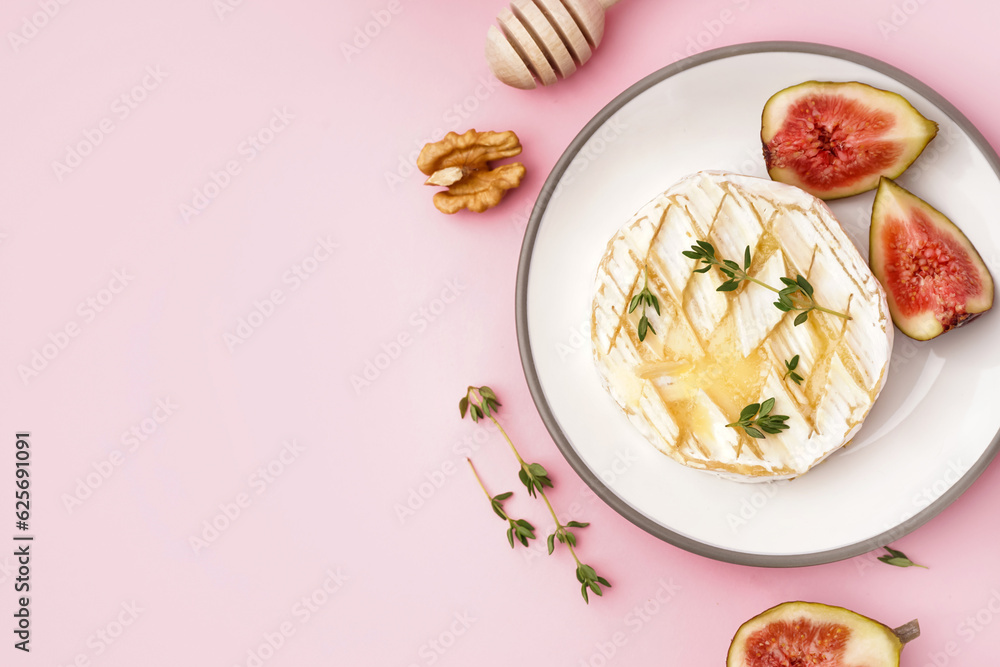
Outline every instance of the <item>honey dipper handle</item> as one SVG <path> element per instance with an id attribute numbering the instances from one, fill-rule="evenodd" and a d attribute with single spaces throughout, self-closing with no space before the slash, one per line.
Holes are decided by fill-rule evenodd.
<path id="1" fill-rule="evenodd" d="M 604 9 L 607 9 L 619 2 L 621 0 L 599 0 L 600 4 L 602 5 Z"/>

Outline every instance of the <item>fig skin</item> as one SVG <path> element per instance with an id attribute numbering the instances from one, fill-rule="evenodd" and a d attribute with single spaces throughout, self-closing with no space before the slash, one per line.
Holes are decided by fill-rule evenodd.
<path id="1" fill-rule="evenodd" d="M 898 667 L 904 642 L 896 632 L 887 626 L 870 618 L 841 607 L 812 602 L 794 601 L 780 604 L 767 610 L 743 623 L 734 636 L 727 657 L 727 667 L 754 667 L 756 657 L 747 655 L 749 641 L 758 633 L 771 631 L 777 640 L 781 629 L 779 625 L 804 619 L 818 628 L 826 626 L 841 626 L 832 630 L 837 633 L 842 628 L 847 629 L 847 638 L 835 659 L 842 664 L 855 664 L 860 657 L 867 667 Z M 918 630 L 906 640 L 913 639 L 919 634 Z"/>
<path id="2" fill-rule="evenodd" d="M 776 92 L 766 103 L 762 115 L 761 136 L 764 158 L 770 177 L 774 180 L 797 186 L 819 198 L 829 200 L 851 196 L 877 188 L 880 176 L 897 177 L 905 171 L 937 134 L 938 124 L 922 116 L 902 95 L 857 82 L 830 82 L 808 81 Z"/>
<path id="3" fill-rule="evenodd" d="M 992 276 L 975 247 L 958 226 L 934 207 L 884 176 L 880 181 L 873 206 L 869 241 L 869 263 L 876 277 L 885 289 L 893 322 L 902 333 L 916 340 L 925 341 L 969 323 L 990 309 L 993 303 L 994 286 Z M 934 270 L 913 264 L 920 259 L 916 251 L 927 246 L 930 240 L 930 249 L 945 261 L 930 260 Z M 920 273 L 914 279 L 927 290 L 912 287 L 908 294 L 900 275 L 905 272 Z M 907 243 L 905 250 L 898 247 L 903 243 Z"/>

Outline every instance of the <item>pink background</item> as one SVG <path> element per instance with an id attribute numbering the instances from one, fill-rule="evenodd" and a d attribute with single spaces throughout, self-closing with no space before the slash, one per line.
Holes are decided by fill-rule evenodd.
<path id="1" fill-rule="evenodd" d="M 631 83 L 687 54 L 736 43 L 775 39 L 823 42 L 877 57 L 921 79 L 961 109 L 995 147 L 1000 145 L 995 27 L 1000 21 L 997 3 L 910 0 L 623 2 L 610 10 L 604 42 L 581 72 L 548 90 L 518 91 L 493 82 L 482 56 L 485 31 L 502 5 L 498 0 L 293 2 L 186 0 L 165 2 L 6 0 L 0 10 L 0 81 L 6 94 L 0 158 L 0 302 L 3 306 L 0 431 L 5 439 L 0 487 L 13 534 L 13 433 L 32 432 L 32 652 L 13 650 L 13 548 L 0 547 L 0 663 L 42 665 L 504 665 L 527 660 L 552 665 L 719 665 L 740 622 L 784 599 L 808 599 L 849 607 L 895 626 L 919 616 L 924 634 L 906 649 L 902 665 L 992 665 L 999 650 L 1000 577 L 995 509 L 1000 502 L 997 464 L 944 513 L 894 544 L 930 570 L 889 568 L 871 554 L 829 565 L 789 570 L 747 568 L 691 555 L 641 531 L 595 498 L 561 457 L 535 410 L 520 366 L 514 320 L 515 271 L 528 214 L 550 168 L 586 121 Z M 504 402 L 502 421 L 527 458 L 545 463 L 557 484 L 550 497 L 560 511 L 580 505 L 580 555 L 614 584 L 604 597 L 583 605 L 568 552 L 513 551 L 463 459 L 470 452 L 492 493 L 517 489 L 512 459 L 498 433 L 458 419 L 457 402 L 468 384 L 490 384 Z M 440 215 L 412 165 L 419 148 L 437 132 L 515 129 L 525 146 L 526 181 L 501 206 L 485 214 Z M 548 517 L 520 491 L 508 507 L 548 532 Z M 70 169 L 58 168 L 72 146 L 97 144 Z M 24 373 L 38 353 L 49 355 L 38 374 Z M 351 383 L 378 359 L 365 386 Z"/>

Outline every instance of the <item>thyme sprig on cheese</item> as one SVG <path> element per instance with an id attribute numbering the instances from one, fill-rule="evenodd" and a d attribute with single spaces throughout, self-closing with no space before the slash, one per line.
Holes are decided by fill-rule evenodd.
<path id="1" fill-rule="evenodd" d="M 738 420 L 725 426 L 735 428 L 743 428 L 747 435 L 753 438 L 760 439 L 766 438 L 764 433 L 777 434 L 790 427 L 785 423 L 790 417 L 786 415 L 774 415 L 770 414 L 776 399 L 772 397 L 761 403 L 750 404 L 742 410 Z"/>
<path id="2" fill-rule="evenodd" d="M 778 300 L 774 302 L 775 307 L 784 312 L 801 311 L 794 320 L 794 325 L 797 326 L 807 321 L 809 313 L 814 310 L 850 320 L 850 316 L 821 306 L 815 300 L 813 287 L 804 276 L 798 274 L 795 279 L 780 277 L 784 287 L 779 289 L 749 275 L 752 259 L 749 245 L 745 250 L 742 267 L 735 261 L 717 257 L 714 247 L 706 241 L 697 240 L 690 250 L 682 251 L 682 255 L 705 264 L 701 268 L 695 269 L 694 273 L 706 273 L 716 266 L 728 279 L 718 287 L 717 291 L 727 292 L 736 290 L 744 281 L 752 282 L 778 294 Z"/>
<path id="3" fill-rule="evenodd" d="M 797 385 L 801 385 L 804 379 L 802 376 L 795 372 L 799 362 L 799 355 L 795 355 L 791 359 L 784 362 L 787 369 L 782 379 L 789 378 Z"/>
<path id="4" fill-rule="evenodd" d="M 644 341 L 647 331 L 656 334 L 655 330 L 649 322 L 645 310 L 646 306 L 653 307 L 657 314 L 660 315 L 660 308 L 658 298 L 649 291 L 648 284 L 648 269 L 644 269 L 644 289 L 633 297 L 630 303 L 628 311 L 630 313 L 634 311 L 640 304 L 643 305 L 642 315 L 637 326 L 638 337 L 640 342 Z"/>

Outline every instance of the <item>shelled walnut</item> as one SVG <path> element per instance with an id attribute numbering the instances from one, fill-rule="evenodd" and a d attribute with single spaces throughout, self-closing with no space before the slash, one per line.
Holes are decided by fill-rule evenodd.
<path id="1" fill-rule="evenodd" d="M 447 190 L 435 194 L 433 200 L 435 206 L 444 213 L 452 214 L 464 208 L 477 212 L 482 212 L 497 205 L 509 189 L 518 187 L 525 173 L 525 167 L 520 163 L 511 163 L 492 168 L 490 162 L 516 156 L 522 151 L 518 136 L 513 131 L 499 132 L 479 132 L 472 129 L 461 135 L 451 131 L 440 141 L 425 145 L 417 160 L 417 167 L 429 177 L 425 183 L 429 185 L 446 186 Z"/>

